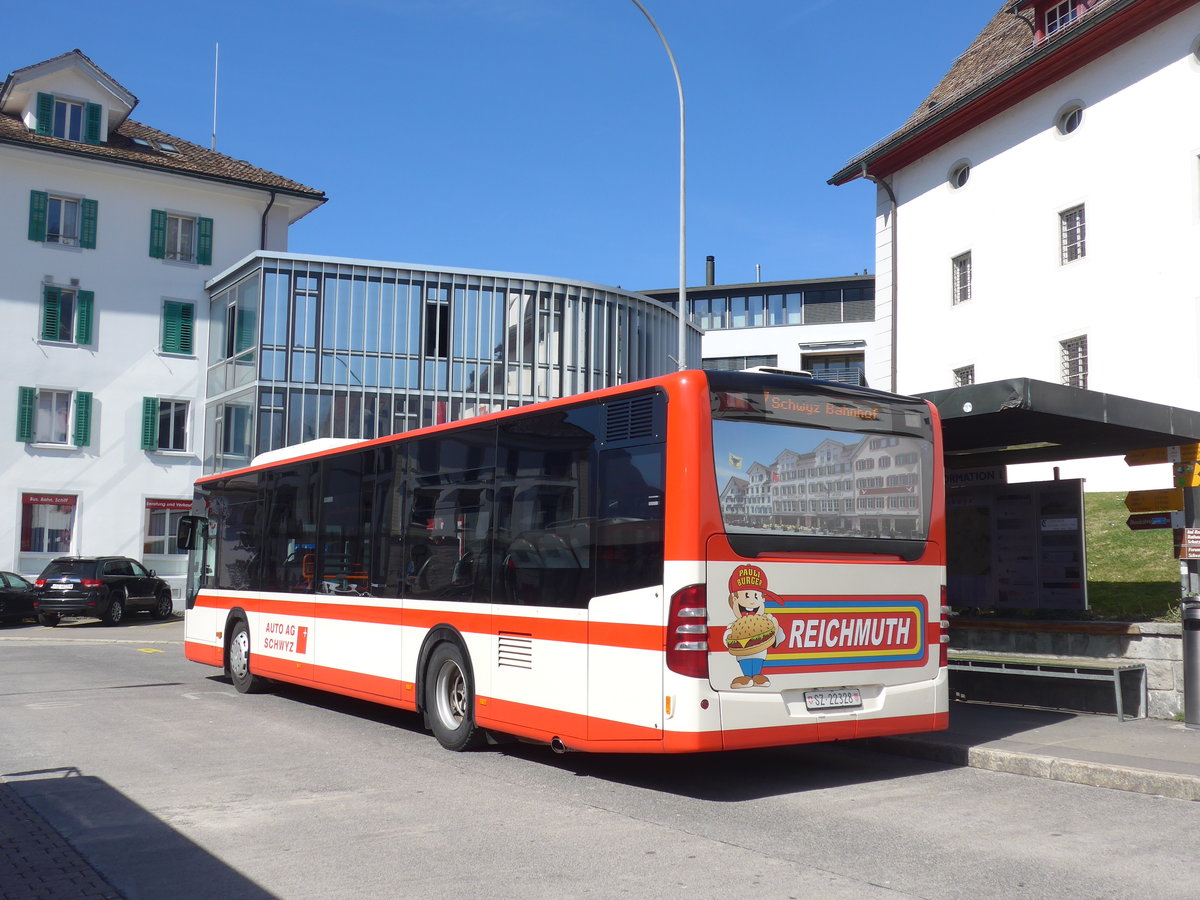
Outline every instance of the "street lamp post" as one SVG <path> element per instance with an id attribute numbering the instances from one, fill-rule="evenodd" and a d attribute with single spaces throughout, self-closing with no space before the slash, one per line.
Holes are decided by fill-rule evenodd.
<path id="1" fill-rule="evenodd" d="M 686 190 L 685 111 L 683 87 L 680 73 L 670 46 L 657 23 L 639 0 L 632 0 L 654 29 L 665 49 L 674 73 L 679 101 L 679 270 L 678 319 L 678 354 L 677 363 L 680 370 L 686 369 L 686 319 L 687 315 L 686 276 Z"/>

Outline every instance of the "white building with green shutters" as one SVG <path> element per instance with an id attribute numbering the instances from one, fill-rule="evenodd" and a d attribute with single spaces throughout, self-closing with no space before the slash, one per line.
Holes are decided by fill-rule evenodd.
<path id="1" fill-rule="evenodd" d="M 205 282 L 255 250 L 287 251 L 288 226 L 324 202 L 324 193 L 133 121 L 137 98 L 78 50 L 12 72 L 0 88 L 0 205 L 8 214 L 0 218 L 0 353 L 4 360 L 0 409 L 10 409 L 8 438 L 0 440 L 0 568 L 34 576 L 55 555 L 123 554 L 143 559 L 163 575 L 182 573 L 184 559 L 172 544 L 173 527 L 201 470 L 208 306 Z"/>

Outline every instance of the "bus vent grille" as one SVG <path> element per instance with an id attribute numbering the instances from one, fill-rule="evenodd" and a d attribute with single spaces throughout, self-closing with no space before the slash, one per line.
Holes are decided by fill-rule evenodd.
<path id="1" fill-rule="evenodd" d="M 656 394 L 645 394 L 640 396 L 607 404 L 606 429 L 605 440 L 610 443 L 633 439 L 654 437 L 655 433 L 655 406 Z"/>
<path id="2" fill-rule="evenodd" d="M 527 669 L 532 669 L 533 665 L 532 650 L 532 635 L 506 632 L 499 632 L 498 637 L 498 665 L 502 667 L 511 667 Z"/>

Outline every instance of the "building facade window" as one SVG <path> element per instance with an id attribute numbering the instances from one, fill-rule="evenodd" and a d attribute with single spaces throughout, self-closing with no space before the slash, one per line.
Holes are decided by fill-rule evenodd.
<path id="1" fill-rule="evenodd" d="M 1045 13 L 1045 32 L 1047 36 L 1051 35 L 1075 21 L 1078 17 L 1078 11 L 1075 0 L 1065 0 L 1048 8 Z"/>
<path id="2" fill-rule="evenodd" d="M 1062 383 L 1068 386 L 1087 389 L 1088 383 L 1088 352 L 1086 336 L 1080 336 L 1060 342 L 1060 346 L 1062 373 Z"/>
<path id="3" fill-rule="evenodd" d="M 150 450 L 184 452 L 188 450 L 189 403 L 185 400 L 165 399 L 154 397 L 144 397 L 143 402 L 143 409 L 141 435 L 141 449 Z"/>
<path id="4" fill-rule="evenodd" d="M 1070 105 L 1060 113 L 1056 121 L 1056 125 L 1059 132 L 1064 135 L 1070 134 L 1077 130 L 1082 123 L 1083 109 L 1080 105 Z"/>
<path id="5" fill-rule="evenodd" d="M 22 499 L 20 538 L 20 553 L 67 554 L 71 552 L 77 502 L 75 495 L 24 493 Z"/>
<path id="6" fill-rule="evenodd" d="M 98 104 L 58 97 L 40 92 L 37 99 L 36 133 L 72 141 L 96 144 L 101 143 L 101 108 Z"/>
<path id="7" fill-rule="evenodd" d="M 689 320 L 704 331 L 808 324 L 823 324 L 873 321 L 875 316 L 875 298 L 873 285 L 798 288 L 790 286 L 788 290 L 771 291 L 768 286 L 732 290 L 726 287 L 721 294 L 714 293 L 688 297 Z M 653 291 L 649 295 L 672 306 L 677 305 L 677 296 Z"/>
<path id="8" fill-rule="evenodd" d="M 43 289 L 40 337 L 42 341 L 87 345 L 92 343 L 92 326 L 94 314 L 94 292 L 46 285 Z"/>
<path id="9" fill-rule="evenodd" d="M 86 249 L 94 249 L 96 245 L 98 210 L 97 201 L 84 198 L 61 196 L 44 191 L 31 190 L 30 197 L 28 236 L 30 240 L 67 246 L 76 246 Z"/>
<path id="10" fill-rule="evenodd" d="M 143 556 L 186 555 L 186 551 L 180 551 L 176 537 L 180 519 L 190 511 L 191 501 L 184 499 L 146 499 L 145 504 L 145 534 L 143 546 Z"/>
<path id="11" fill-rule="evenodd" d="M 961 387 L 975 384 L 975 369 L 974 364 L 953 369 L 954 387 Z"/>
<path id="12" fill-rule="evenodd" d="M 214 228 L 212 218 L 175 213 L 164 210 L 151 210 L 151 218 L 149 255 L 154 258 L 211 266 Z"/>
<path id="13" fill-rule="evenodd" d="M 1061 264 L 1066 264 L 1082 258 L 1086 255 L 1086 232 L 1085 209 L 1082 204 L 1060 213 L 1061 255 Z"/>
<path id="14" fill-rule="evenodd" d="M 803 354 L 801 366 L 803 370 L 809 372 L 816 378 L 829 381 L 865 386 L 865 356 L 861 353 L 835 355 L 823 354 Z"/>
<path id="15" fill-rule="evenodd" d="M 972 295 L 972 256 L 971 251 L 952 258 L 952 304 L 955 305 L 970 300 Z"/>
<path id="16" fill-rule="evenodd" d="M 760 356 L 740 356 L 703 358 L 702 363 L 702 369 L 712 371 L 738 371 L 761 366 L 770 367 L 778 366 L 778 355 L 762 355 Z"/>
<path id="17" fill-rule="evenodd" d="M 18 391 L 17 418 L 17 441 L 52 446 L 72 446 L 81 447 L 90 445 L 92 394 L 88 392 L 20 387 Z"/>
<path id="18" fill-rule="evenodd" d="M 179 301 L 165 300 L 163 306 L 161 345 L 162 352 L 189 356 L 194 354 L 194 330 L 195 308 L 193 303 Z"/>

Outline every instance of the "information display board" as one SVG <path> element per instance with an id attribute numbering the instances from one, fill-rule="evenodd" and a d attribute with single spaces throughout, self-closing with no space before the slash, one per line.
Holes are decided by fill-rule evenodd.
<path id="1" fill-rule="evenodd" d="M 948 572 L 948 601 L 955 608 L 1081 610 L 1088 608 L 1082 479 L 989 485 L 970 484 L 947 489 Z"/>

